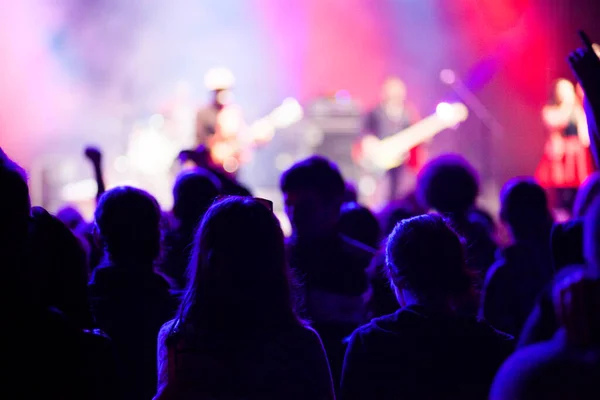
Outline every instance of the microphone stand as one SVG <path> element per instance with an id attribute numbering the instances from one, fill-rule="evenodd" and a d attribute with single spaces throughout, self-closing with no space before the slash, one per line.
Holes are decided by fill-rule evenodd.
<path id="1" fill-rule="evenodd" d="M 496 198 L 495 166 L 494 165 L 493 152 L 491 148 L 491 141 L 493 137 L 499 137 L 503 135 L 504 129 L 503 127 L 488 109 L 481 101 L 464 83 L 461 79 L 457 77 L 453 71 L 449 70 L 443 70 L 440 74 L 441 81 L 450 87 L 464 104 L 468 107 L 481 123 L 482 131 L 482 135 L 481 150 L 483 175 L 487 181 L 486 185 L 491 191 Z"/>

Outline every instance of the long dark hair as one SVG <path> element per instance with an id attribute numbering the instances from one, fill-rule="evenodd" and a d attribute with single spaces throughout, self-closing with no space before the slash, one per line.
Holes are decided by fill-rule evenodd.
<path id="1" fill-rule="evenodd" d="M 284 237 L 279 222 L 269 209 L 253 198 L 241 197 L 229 197 L 214 204 L 206 213 L 194 239 L 194 247 L 188 270 L 188 286 L 180 307 L 178 322 L 180 329 L 187 327 L 216 332 L 238 332 L 242 327 L 245 333 L 249 331 L 267 331 L 302 324 L 295 311 L 290 272 L 286 263 Z"/>

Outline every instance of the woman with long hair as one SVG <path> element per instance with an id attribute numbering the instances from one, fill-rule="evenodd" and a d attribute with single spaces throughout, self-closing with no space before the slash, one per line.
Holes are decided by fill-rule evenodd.
<path id="1" fill-rule="evenodd" d="M 578 95 L 575 87 L 568 79 L 559 79 L 553 84 L 552 100 L 542 109 L 542 119 L 550 134 L 546 144 L 543 158 L 536 173 L 536 177 L 543 186 L 554 191 L 554 202 L 556 207 L 570 210 L 576 190 L 591 172 L 592 166 L 589 151 L 589 138 L 587 130 L 587 123 L 584 111 L 582 94 Z"/>
<path id="2" fill-rule="evenodd" d="M 395 313 L 375 319 L 353 333 L 346 354 L 342 376 L 340 395 L 341 399 L 485 399 L 497 369 L 511 352 L 510 336 L 498 332 L 472 315 L 472 303 L 476 298 L 473 289 L 473 278 L 466 268 L 465 255 L 462 241 L 440 215 L 422 215 L 399 222 L 389 237 L 386 247 L 386 261 L 389 279 L 400 307 Z"/>
<path id="3" fill-rule="evenodd" d="M 290 273 L 286 263 L 283 233 L 275 216 L 263 203 L 251 198 L 231 197 L 220 201 L 209 209 L 197 231 L 188 272 L 189 276 L 188 285 L 176 318 L 164 325 L 159 334 L 158 345 L 158 392 L 155 399 L 330 399 L 334 397 L 328 363 L 319 336 L 300 319 L 295 312 Z"/>
<path id="4" fill-rule="evenodd" d="M 74 393 L 74 398 L 99 399 L 119 399 L 116 387 L 116 365 L 113 353 L 114 349 L 111 340 L 97 327 L 92 314 L 87 291 L 88 268 L 87 255 L 79 239 L 59 219 L 40 207 L 32 207 L 29 231 L 30 255 L 28 272 L 34 286 L 35 300 L 39 305 L 55 311 L 69 326 L 69 349 L 62 349 L 60 356 L 63 364 L 72 369 L 73 375 L 63 377 L 69 380 L 69 387 Z M 46 333 L 40 333 L 40 337 Z"/>

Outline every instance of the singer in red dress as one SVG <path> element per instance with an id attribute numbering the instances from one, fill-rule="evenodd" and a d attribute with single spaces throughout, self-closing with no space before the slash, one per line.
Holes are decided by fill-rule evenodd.
<path id="1" fill-rule="evenodd" d="M 560 79 L 554 84 L 553 101 L 542 109 L 542 119 L 550 134 L 546 144 L 543 158 L 536 172 L 536 178 L 546 188 L 554 191 L 556 207 L 569 209 L 573 199 L 574 194 L 579 186 L 588 176 L 592 170 L 591 158 L 589 152 L 589 139 L 586 119 L 582 104 L 582 96 L 577 94 L 575 87 L 571 82 L 565 79 Z"/>

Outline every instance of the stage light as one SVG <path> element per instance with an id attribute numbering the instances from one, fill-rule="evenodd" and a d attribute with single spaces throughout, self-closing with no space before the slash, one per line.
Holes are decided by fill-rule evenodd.
<path id="1" fill-rule="evenodd" d="M 454 72 L 450 69 L 445 69 L 440 72 L 440 80 L 445 84 L 450 85 L 454 84 L 456 80 L 456 76 Z"/>

